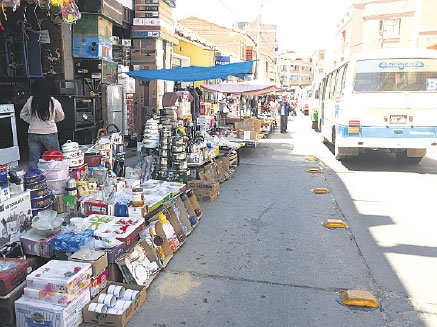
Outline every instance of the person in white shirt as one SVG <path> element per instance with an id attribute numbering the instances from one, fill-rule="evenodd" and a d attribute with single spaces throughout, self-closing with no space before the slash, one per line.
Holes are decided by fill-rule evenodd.
<path id="1" fill-rule="evenodd" d="M 64 120 L 64 113 L 61 104 L 55 98 L 51 97 L 47 79 L 37 79 L 33 81 L 32 94 L 23 107 L 20 113 L 20 118 L 29 124 L 28 135 L 29 161 L 28 165 L 29 169 L 33 169 L 37 168 L 37 164 L 44 149 L 49 150 L 53 148 L 58 152 L 60 149 L 56 123 Z"/>

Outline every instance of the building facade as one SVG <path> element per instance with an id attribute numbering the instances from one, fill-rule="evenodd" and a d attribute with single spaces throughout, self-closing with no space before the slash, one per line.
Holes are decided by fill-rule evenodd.
<path id="1" fill-rule="evenodd" d="M 420 48 L 437 49 L 437 1 L 433 0 L 362 0 L 355 2 L 345 14 L 339 23 L 336 36 L 336 48 L 333 55 L 334 65 L 339 63 L 349 56 L 359 52 L 385 48 Z"/>
<path id="2" fill-rule="evenodd" d="M 278 54 L 278 71 L 279 81 L 284 88 L 300 87 L 302 88 L 311 85 L 313 80 L 313 61 L 311 56 L 306 54 L 300 54 L 290 51 Z"/>

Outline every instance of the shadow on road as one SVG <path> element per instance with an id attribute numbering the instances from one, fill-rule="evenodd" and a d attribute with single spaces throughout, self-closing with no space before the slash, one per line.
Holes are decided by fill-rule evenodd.
<path id="1" fill-rule="evenodd" d="M 437 161 L 426 157 L 418 164 L 414 165 L 402 163 L 397 160 L 395 154 L 384 151 L 372 151 L 354 158 L 352 158 L 342 161 L 342 163 L 349 171 L 361 171 L 384 172 L 403 172 L 423 174 L 437 174 Z M 333 155 L 334 153 L 334 146 L 331 144 L 325 144 L 325 145 Z"/>

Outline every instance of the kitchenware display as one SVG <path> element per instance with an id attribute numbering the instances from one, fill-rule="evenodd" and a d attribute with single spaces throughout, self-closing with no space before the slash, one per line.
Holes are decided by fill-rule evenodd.
<path id="1" fill-rule="evenodd" d="M 52 203 L 51 203 L 46 207 L 38 209 L 32 209 L 32 215 L 35 216 L 39 215 L 40 214 L 45 211 L 50 210 L 51 208 Z"/>
<path id="2" fill-rule="evenodd" d="M 73 141 L 69 140 L 64 144 L 62 146 L 62 152 L 66 152 L 77 151 L 80 149 L 79 146 L 80 145 L 76 142 L 71 142 Z"/>
<path id="3" fill-rule="evenodd" d="M 45 161 L 58 160 L 63 160 L 63 156 L 62 152 L 58 151 L 57 151 L 53 148 L 50 149 L 50 150 L 43 153 L 43 158 Z"/>
<path id="4" fill-rule="evenodd" d="M 162 166 L 168 166 L 168 159 L 164 157 L 160 157 L 159 161 L 159 165 Z"/>
<path id="5" fill-rule="evenodd" d="M 77 204 L 76 197 L 73 195 L 64 195 L 62 201 L 63 201 L 63 205 L 64 219 L 65 217 L 67 223 L 70 223 L 71 219 L 78 216 Z"/>
<path id="6" fill-rule="evenodd" d="M 38 169 L 32 169 L 25 174 L 24 179 L 25 183 L 27 184 L 31 184 L 39 182 L 45 179 L 45 178 L 42 171 Z"/>
<path id="7" fill-rule="evenodd" d="M 106 314 L 108 312 L 108 308 L 105 304 L 97 303 L 91 303 L 88 308 L 88 310 L 93 312 L 102 313 Z"/>
<path id="8" fill-rule="evenodd" d="M 75 151 L 64 152 L 63 155 L 65 159 L 73 159 L 81 156 L 82 154 L 83 153 L 79 150 L 73 150 Z"/>
<path id="9" fill-rule="evenodd" d="M 143 141 L 143 145 L 145 148 L 152 149 L 156 149 L 158 147 L 159 143 L 159 141 L 157 140 L 145 140 L 147 141 Z"/>
<path id="10" fill-rule="evenodd" d="M 32 220 L 32 228 L 40 235 L 44 236 L 48 236 L 56 234 L 61 229 L 64 219 L 57 216 L 57 212 L 52 210 L 47 210 L 42 212 L 35 216 Z"/>
<path id="11" fill-rule="evenodd" d="M 77 181 L 77 191 L 80 197 L 88 196 L 89 195 L 88 182 L 86 181 Z"/>
<path id="12" fill-rule="evenodd" d="M 159 134 L 148 134 L 143 136 L 144 140 L 159 140 L 160 138 Z"/>
<path id="13" fill-rule="evenodd" d="M 88 169 L 88 165 L 85 164 L 79 167 L 74 167 L 69 169 L 69 175 L 76 180 L 81 180 L 86 178 L 87 173 Z"/>
<path id="14" fill-rule="evenodd" d="M 123 298 L 124 295 L 126 290 L 123 286 L 111 285 L 110 285 L 107 290 L 108 294 L 112 294 L 113 295 L 118 299 Z"/>
<path id="15" fill-rule="evenodd" d="M 100 165 L 101 163 L 102 155 L 99 153 L 85 153 L 84 156 L 84 161 L 88 166 L 89 167 L 95 167 Z"/>
<path id="16" fill-rule="evenodd" d="M 98 303 L 103 304 L 105 304 L 108 308 L 112 308 L 115 306 L 117 299 L 113 294 L 100 294 L 98 297 Z"/>
<path id="17" fill-rule="evenodd" d="M 31 205 L 33 209 L 39 209 L 47 207 L 48 205 L 52 203 L 51 194 L 49 193 L 50 194 L 41 197 L 31 198 Z"/>
<path id="18" fill-rule="evenodd" d="M 174 168 L 177 170 L 184 170 L 188 169 L 188 165 L 187 161 L 179 161 L 181 162 L 177 161 L 179 162 L 174 162 Z"/>
<path id="19" fill-rule="evenodd" d="M 33 190 L 42 190 L 47 188 L 47 182 L 45 178 L 45 176 L 42 181 L 31 183 L 26 183 L 25 185 L 26 189 Z"/>
<path id="20" fill-rule="evenodd" d="M 123 311 L 125 311 L 129 308 L 132 303 L 132 301 L 118 300 L 117 300 L 115 305 L 115 309 Z"/>
<path id="21" fill-rule="evenodd" d="M 45 189 L 41 189 L 31 190 L 30 193 L 31 198 L 33 198 L 42 197 L 50 194 L 50 190 L 47 188 L 43 188 Z"/>
<path id="22" fill-rule="evenodd" d="M 66 187 L 66 179 L 64 178 L 60 179 L 50 180 L 47 181 L 47 186 L 50 191 L 54 194 L 56 195 L 63 194 Z"/>
<path id="23" fill-rule="evenodd" d="M 172 145 L 175 146 L 183 146 L 184 144 L 184 138 L 179 136 L 177 136 L 172 138 Z"/>
<path id="24" fill-rule="evenodd" d="M 177 153 L 177 152 L 172 154 L 173 161 L 182 160 L 186 160 L 187 158 L 187 153 L 185 152 L 181 152 Z"/>
<path id="25" fill-rule="evenodd" d="M 82 166 L 84 163 L 84 156 L 82 153 L 81 155 L 75 158 L 70 159 L 66 159 L 71 169 L 72 168 L 76 168 Z"/>
<path id="26" fill-rule="evenodd" d="M 171 150 L 171 147 L 169 143 L 159 143 L 159 150 Z"/>
<path id="27" fill-rule="evenodd" d="M 135 301 L 139 296 L 139 291 L 134 290 L 130 289 L 127 289 L 122 300 L 129 301 Z"/>
<path id="28" fill-rule="evenodd" d="M 167 157 L 169 156 L 171 152 L 168 150 L 160 149 L 159 152 L 159 156 L 162 157 Z"/>
<path id="29" fill-rule="evenodd" d="M 67 195 L 71 195 L 76 196 L 77 194 L 77 183 L 75 179 L 73 178 L 71 178 L 67 180 L 66 185 L 65 192 L 66 190 Z"/>
<path id="30" fill-rule="evenodd" d="M 93 169 L 93 176 L 96 180 L 98 184 L 99 185 L 103 185 L 106 183 L 107 177 L 107 169 L 104 167 L 96 167 L 94 168 Z"/>
<path id="31" fill-rule="evenodd" d="M 172 145 L 172 150 L 173 154 L 176 153 L 186 153 L 186 149 L 184 145 L 174 145 L 173 147 Z"/>
<path id="32" fill-rule="evenodd" d="M 162 138 L 166 137 L 164 138 L 168 138 L 172 136 L 172 131 L 168 129 L 163 129 L 160 131 L 160 135 Z"/>

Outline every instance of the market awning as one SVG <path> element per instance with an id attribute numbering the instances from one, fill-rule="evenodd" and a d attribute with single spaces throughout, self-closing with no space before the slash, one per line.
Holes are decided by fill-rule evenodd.
<path id="1" fill-rule="evenodd" d="M 210 92 L 217 92 L 230 94 L 241 95 L 263 95 L 275 92 L 276 91 L 281 89 L 277 84 L 273 83 L 264 82 L 264 83 L 256 81 L 249 81 L 251 82 L 233 83 L 225 83 L 213 85 L 201 85 L 201 87 Z"/>
<path id="2" fill-rule="evenodd" d="M 145 70 L 125 73 L 132 77 L 132 78 L 143 81 L 158 80 L 165 80 L 179 82 L 188 82 L 212 80 L 222 78 L 226 78 L 229 76 L 236 76 L 242 78 L 246 75 L 251 73 L 254 61 L 245 62 L 214 66 L 206 67 L 194 66 L 170 69 L 156 70 Z"/>

